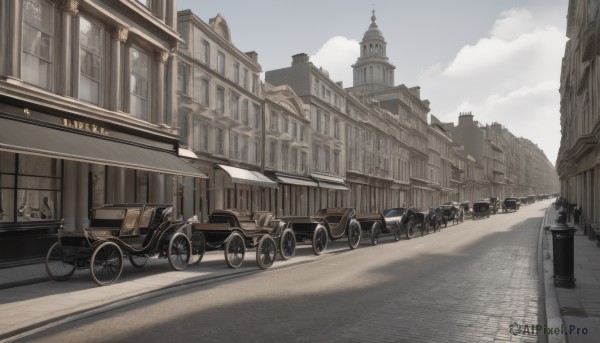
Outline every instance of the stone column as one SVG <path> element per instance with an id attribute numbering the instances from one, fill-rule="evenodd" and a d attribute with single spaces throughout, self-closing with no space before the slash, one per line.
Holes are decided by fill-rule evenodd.
<path id="1" fill-rule="evenodd" d="M 77 169 L 76 182 L 77 186 L 76 205 L 76 231 L 81 231 L 85 227 L 89 225 L 88 216 L 89 216 L 88 209 L 88 181 L 89 165 L 86 163 L 77 163 Z"/>
<path id="2" fill-rule="evenodd" d="M 171 199 L 165 199 L 165 175 L 157 173 L 149 173 L 150 192 L 148 201 L 151 203 L 163 203 L 167 202 L 167 203 L 171 201 Z"/>
<path id="3" fill-rule="evenodd" d="M 72 86 L 72 80 L 77 79 L 77 85 L 78 83 L 78 69 L 72 70 L 73 58 L 74 57 L 78 58 L 79 54 L 78 47 L 79 39 L 78 30 L 73 30 L 73 17 L 78 14 L 78 0 L 66 0 L 63 5 L 62 18 L 61 37 L 60 41 L 55 41 L 55 45 L 61 44 L 60 49 L 61 58 L 58 64 L 61 72 L 60 76 L 58 79 L 59 85 L 58 89 L 60 95 L 78 97 L 78 94 L 74 93 Z M 73 31 L 77 32 L 76 37 L 72 37 L 72 33 Z"/>
<path id="4" fill-rule="evenodd" d="M 165 91 L 166 93 L 166 102 L 164 119 L 166 124 L 172 127 L 176 127 L 177 125 L 175 118 L 178 112 L 177 103 L 177 59 L 172 51 L 177 51 L 177 43 L 174 43 L 171 49 L 170 57 L 167 64 L 166 83 L 165 81 L 166 87 Z"/>
<path id="5" fill-rule="evenodd" d="M 123 66 L 121 58 L 121 54 L 124 44 L 127 40 L 128 36 L 128 29 L 123 27 L 118 27 L 114 29 L 112 37 L 112 50 L 110 76 L 111 82 L 110 93 L 111 91 L 109 109 L 114 111 L 123 110 L 122 99 L 123 86 L 122 82 Z"/>
<path id="6" fill-rule="evenodd" d="M 165 66 L 169 59 L 169 51 L 159 51 L 156 56 L 157 67 L 155 77 L 156 82 L 155 93 L 154 107 L 152 111 L 152 118 L 151 122 L 155 124 L 160 124 L 165 123 Z"/>
<path id="7" fill-rule="evenodd" d="M 76 204 L 78 200 L 77 197 L 77 190 L 76 183 L 72 181 L 77 179 L 77 162 L 64 160 L 64 176 L 63 199 L 63 208 L 64 228 L 69 231 L 75 231 L 76 227 Z"/>
<path id="8" fill-rule="evenodd" d="M 131 95 L 130 82 L 131 73 L 130 56 L 130 51 L 131 43 L 129 42 L 123 45 L 124 50 L 123 57 L 123 75 L 125 76 L 123 80 L 122 91 L 122 111 L 130 114 L 130 99 Z"/>

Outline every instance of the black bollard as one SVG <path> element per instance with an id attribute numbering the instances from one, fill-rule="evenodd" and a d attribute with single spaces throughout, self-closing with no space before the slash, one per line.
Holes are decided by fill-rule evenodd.
<path id="1" fill-rule="evenodd" d="M 557 220 L 558 224 L 550 228 L 552 235 L 553 249 L 554 285 L 557 287 L 562 287 L 571 288 L 575 287 L 574 266 L 574 234 L 577 230 Z M 562 219 L 560 213 L 558 218 Z"/>

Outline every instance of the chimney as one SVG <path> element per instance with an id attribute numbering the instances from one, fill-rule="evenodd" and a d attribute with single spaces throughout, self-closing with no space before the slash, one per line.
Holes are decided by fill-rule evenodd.
<path id="1" fill-rule="evenodd" d="M 472 125 L 473 123 L 473 117 L 472 112 L 460 112 L 459 115 L 459 124 L 457 125 Z"/>
<path id="2" fill-rule="evenodd" d="M 298 53 L 300 54 L 293 55 L 292 58 L 292 66 L 294 65 L 301 64 L 305 64 L 309 62 L 309 56 L 305 53 Z"/>
<path id="3" fill-rule="evenodd" d="M 254 61 L 257 62 L 258 62 L 258 54 L 254 51 L 249 51 L 251 52 L 246 52 L 245 54 Z"/>

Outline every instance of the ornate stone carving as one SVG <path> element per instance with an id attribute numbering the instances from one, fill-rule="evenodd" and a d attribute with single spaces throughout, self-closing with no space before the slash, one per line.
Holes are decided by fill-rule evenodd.
<path id="1" fill-rule="evenodd" d="M 163 50 L 159 50 L 156 55 L 157 61 L 161 63 L 166 64 L 168 60 L 170 55 L 169 51 Z"/>
<path id="2" fill-rule="evenodd" d="M 117 27 L 114 31 L 114 37 L 120 42 L 124 43 L 127 41 L 128 35 L 129 30 L 127 28 L 123 27 Z"/>
<path id="3" fill-rule="evenodd" d="M 78 14 L 78 8 L 79 0 L 64 0 L 63 6 L 63 10 L 68 13 L 74 16 Z"/>

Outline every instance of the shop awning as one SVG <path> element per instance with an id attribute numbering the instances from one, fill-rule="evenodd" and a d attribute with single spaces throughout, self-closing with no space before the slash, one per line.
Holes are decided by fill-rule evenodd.
<path id="1" fill-rule="evenodd" d="M 275 174 L 276 178 L 278 182 L 285 184 L 303 186 L 313 187 L 317 187 L 320 185 L 316 181 L 307 177 L 299 177 L 288 175 L 283 175 L 276 173 Z"/>
<path id="2" fill-rule="evenodd" d="M 344 179 L 327 175 L 318 174 L 312 173 L 311 175 L 318 183 L 319 187 L 331 189 L 336 190 L 349 191 L 349 189 L 345 183 Z"/>
<path id="3" fill-rule="evenodd" d="M 277 183 L 273 181 L 264 175 L 259 172 L 225 165 L 217 165 L 222 169 L 232 178 L 232 182 L 241 184 L 252 185 L 271 188 L 277 188 Z"/>
<path id="4" fill-rule="evenodd" d="M 121 141 L 101 138 L 86 134 L 80 134 L 39 125 L 4 118 L 0 118 L 0 150 L 9 152 L 29 154 L 54 158 L 136 169 L 167 174 L 205 178 L 207 175 L 188 164 L 176 155 L 167 151 L 129 144 Z"/>

